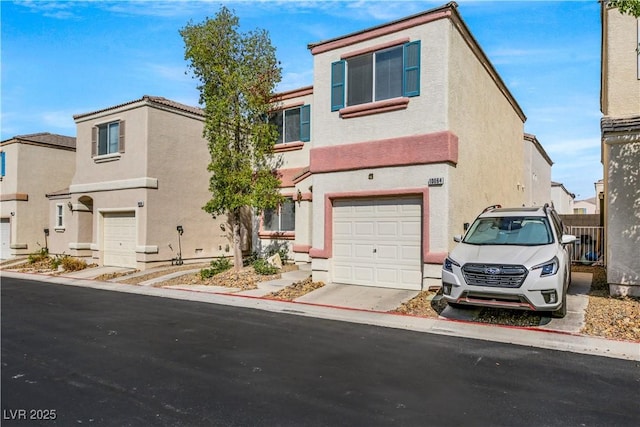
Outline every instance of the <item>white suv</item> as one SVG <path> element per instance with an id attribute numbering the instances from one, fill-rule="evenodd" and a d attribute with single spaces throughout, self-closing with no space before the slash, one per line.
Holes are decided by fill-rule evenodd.
<path id="1" fill-rule="evenodd" d="M 563 234 L 563 224 L 553 209 L 546 205 L 542 207 L 529 207 L 504 209 L 499 206 L 492 206 L 479 215 L 464 236 L 455 236 L 454 240 L 459 243 L 444 261 L 442 274 L 443 296 L 451 306 L 459 304 L 498 307 L 538 311 L 550 311 L 553 317 L 564 317 L 567 311 L 566 294 L 571 278 L 570 271 L 572 243 L 576 240 L 575 236 Z"/>

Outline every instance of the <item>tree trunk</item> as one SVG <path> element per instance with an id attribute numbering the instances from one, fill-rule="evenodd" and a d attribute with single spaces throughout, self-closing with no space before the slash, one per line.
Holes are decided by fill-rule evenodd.
<path id="1" fill-rule="evenodd" d="M 240 270 L 243 266 L 242 254 L 241 241 L 241 220 L 240 209 L 235 209 L 232 215 L 233 241 L 234 264 L 234 268 L 236 272 Z"/>

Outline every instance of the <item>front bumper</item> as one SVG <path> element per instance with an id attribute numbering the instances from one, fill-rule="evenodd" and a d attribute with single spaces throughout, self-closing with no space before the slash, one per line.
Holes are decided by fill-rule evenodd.
<path id="1" fill-rule="evenodd" d="M 541 272 L 539 269 L 530 271 L 521 286 L 514 288 L 468 285 L 464 280 L 460 267 L 454 266 L 452 272 L 442 269 L 443 296 L 446 301 L 454 303 L 488 307 L 496 307 L 535 311 L 555 311 L 561 307 L 563 287 L 562 278 L 559 273 L 545 277 L 540 277 Z"/>

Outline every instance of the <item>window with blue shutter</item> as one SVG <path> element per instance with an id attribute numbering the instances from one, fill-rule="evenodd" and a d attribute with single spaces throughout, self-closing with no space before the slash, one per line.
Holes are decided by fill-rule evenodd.
<path id="1" fill-rule="evenodd" d="M 3 177 L 5 176 L 6 168 L 6 154 L 3 150 L 1 153 L 0 151 L 0 176 Z"/>
<path id="2" fill-rule="evenodd" d="M 404 83 L 403 90 L 404 96 L 409 97 L 418 96 L 420 93 L 420 41 L 413 42 L 407 43 L 404 46 Z"/>
<path id="3" fill-rule="evenodd" d="M 347 106 L 352 106 L 401 97 L 412 97 L 420 95 L 420 54 L 421 46 L 420 41 L 415 41 L 351 57 L 346 60 L 332 63 L 331 76 L 331 111 L 336 111 Z"/>
<path id="4" fill-rule="evenodd" d="M 306 142 L 310 141 L 310 105 L 305 105 L 300 108 L 300 141 Z"/>
<path id="5" fill-rule="evenodd" d="M 331 111 L 337 111 L 345 106 L 345 89 L 346 61 L 343 60 L 332 63 L 331 68 Z"/>
<path id="6" fill-rule="evenodd" d="M 275 144 L 287 143 L 299 141 L 305 142 L 310 141 L 310 105 L 304 105 L 302 106 L 274 112 L 269 117 L 269 122 L 273 124 L 277 128 L 278 134 Z"/>

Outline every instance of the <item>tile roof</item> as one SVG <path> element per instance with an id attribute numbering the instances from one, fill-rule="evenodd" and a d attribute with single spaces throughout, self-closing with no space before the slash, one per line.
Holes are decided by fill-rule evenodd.
<path id="1" fill-rule="evenodd" d="M 167 99 L 167 98 L 156 96 L 144 95 L 142 98 L 120 104 L 91 112 L 79 114 L 73 116 L 74 120 L 99 113 L 117 109 L 129 105 L 140 102 L 148 102 L 146 103 L 161 105 L 182 111 L 187 112 L 201 116 L 204 116 L 204 110 L 198 107 L 191 106 Z"/>
<path id="2" fill-rule="evenodd" d="M 9 142 L 15 142 L 30 143 L 53 146 L 70 149 L 76 149 L 76 138 L 57 134 L 52 134 L 48 132 L 41 132 L 43 133 L 38 133 L 22 135 L 18 135 L 6 140 L 2 141 L 3 144 Z"/>

